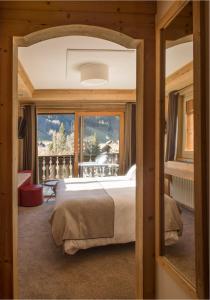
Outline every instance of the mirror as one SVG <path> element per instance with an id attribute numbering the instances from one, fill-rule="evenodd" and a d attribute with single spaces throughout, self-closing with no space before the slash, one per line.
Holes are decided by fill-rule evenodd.
<path id="1" fill-rule="evenodd" d="M 194 127 L 193 82 L 193 37 L 192 14 L 192 4 L 190 1 L 183 9 L 162 32 L 162 36 L 164 44 L 165 71 L 164 106 L 163 120 L 162 137 L 164 144 L 162 156 L 164 171 L 162 193 L 162 206 L 164 213 L 162 216 L 162 253 L 175 268 L 179 272 L 189 281 L 195 286 L 195 236 L 194 229 L 195 225 L 194 216 L 194 164 L 193 160 L 194 152 Z"/>

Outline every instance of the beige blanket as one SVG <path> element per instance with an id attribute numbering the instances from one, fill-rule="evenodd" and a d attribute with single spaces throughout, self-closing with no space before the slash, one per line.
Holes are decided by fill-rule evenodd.
<path id="1" fill-rule="evenodd" d="M 85 183 L 81 190 L 74 190 L 74 184 L 69 185 L 70 189 L 66 194 L 67 197 L 57 203 L 50 219 L 53 237 L 57 245 L 62 245 L 65 240 L 81 240 L 86 239 L 109 238 L 114 237 L 114 201 L 98 182 L 94 182 L 91 190 L 85 188 Z"/>

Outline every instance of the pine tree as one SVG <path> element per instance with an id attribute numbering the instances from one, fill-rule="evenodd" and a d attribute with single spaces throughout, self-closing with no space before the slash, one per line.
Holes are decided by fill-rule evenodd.
<path id="1" fill-rule="evenodd" d="M 88 137 L 88 138 L 85 143 L 85 152 L 84 150 L 85 155 L 89 155 L 90 157 L 90 161 L 91 159 L 92 154 L 94 156 L 98 156 L 96 155 L 100 154 L 101 150 L 99 145 L 98 140 L 96 136 L 96 133 L 95 133 Z"/>
<path id="2" fill-rule="evenodd" d="M 49 155 L 52 155 L 53 153 L 53 143 L 52 142 L 48 144 L 48 151 Z"/>
<path id="3" fill-rule="evenodd" d="M 57 133 L 55 130 L 53 133 L 52 144 L 53 142 L 53 153 L 54 155 L 57 154 Z"/>
<path id="4" fill-rule="evenodd" d="M 65 154 L 66 148 L 66 141 L 65 128 L 64 123 L 61 123 L 59 130 L 57 134 L 57 154 L 61 155 L 64 154 Z"/>

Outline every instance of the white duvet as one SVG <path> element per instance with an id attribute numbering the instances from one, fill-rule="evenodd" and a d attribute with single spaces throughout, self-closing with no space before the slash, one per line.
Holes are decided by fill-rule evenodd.
<path id="1" fill-rule="evenodd" d="M 114 229 L 114 238 L 85 239 L 87 240 L 64 240 L 64 251 L 68 254 L 72 254 L 76 253 L 80 249 L 85 249 L 93 247 L 106 245 L 111 244 L 126 243 L 130 242 L 135 241 L 135 205 L 136 197 L 135 193 L 136 187 L 135 180 L 130 180 L 125 176 L 118 176 L 120 177 L 96 178 L 91 182 L 91 178 L 77 179 L 76 178 L 60 182 L 57 188 L 56 197 L 56 201 L 58 205 L 60 201 L 68 200 L 68 193 L 71 193 L 72 190 L 77 190 L 87 189 L 91 191 L 91 188 L 95 187 L 95 182 L 96 180 L 100 182 L 100 186 L 104 188 L 107 193 L 111 196 L 114 201 L 115 206 Z"/>
<path id="2" fill-rule="evenodd" d="M 119 177 L 89 178 L 78 178 L 66 179 L 58 184 L 56 192 L 56 205 L 58 205 L 64 201 L 68 201 L 69 194 L 71 191 L 82 190 L 89 190 L 98 188 L 102 188 L 112 197 L 115 206 L 114 227 L 114 238 L 104 238 L 80 240 L 65 240 L 63 245 L 65 253 L 73 255 L 79 250 L 99 246 L 114 244 L 126 243 L 135 241 L 135 226 L 136 208 L 135 210 L 136 202 L 136 181 L 131 179 L 126 176 L 117 176 Z M 167 226 L 167 230 L 165 230 L 165 245 L 171 245 L 177 242 L 182 231 L 182 222 L 180 214 L 178 211 L 175 200 L 174 201 L 171 197 L 170 202 L 167 202 L 165 214 Z"/>

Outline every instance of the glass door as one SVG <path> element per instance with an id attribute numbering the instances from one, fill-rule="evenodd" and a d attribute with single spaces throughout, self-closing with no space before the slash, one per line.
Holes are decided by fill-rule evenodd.
<path id="1" fill-rule="evenodd" d="M 74 152 L 74 137 L 75 117 L 73 113 L 64 114 L 62 113 L 54 113 L 52 114 L 38 114 L 37 119 L 37 146 L 38 162 L 39 182 L 43 182 L 47 180 L 59 179 L 71 177 L 73 176 Z"/>
<path id="2" fill-rule="evenodd" d="M 78 164 L 77 168 L 79 177 L 93 177 L 116 176 L 123 172 L 122 159 L 124 144 L 124 138 L 123 134 L 124 130 L 123 117 L 123 113 L 105 113 L 102 112 L 98 113 L 82 113 L 78 114 L 78 145 L 77 149 L 78 157 Z"/>

